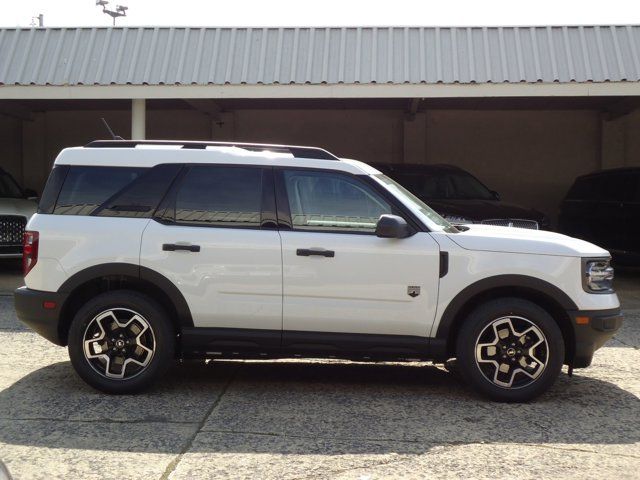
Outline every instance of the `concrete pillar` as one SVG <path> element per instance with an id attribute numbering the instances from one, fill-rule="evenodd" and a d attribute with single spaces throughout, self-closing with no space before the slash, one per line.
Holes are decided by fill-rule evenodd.
<path id="1" fill-rule="evenodd" d="M 132 99 L 131 133 L 131 140 L 142 140 L 146 139 L 146 99 Z"/>

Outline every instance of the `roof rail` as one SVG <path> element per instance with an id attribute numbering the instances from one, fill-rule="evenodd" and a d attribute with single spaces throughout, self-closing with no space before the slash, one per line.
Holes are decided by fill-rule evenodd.
<path id="1" fill-rule="evenodd" d="M 339 160 L 339 158 L 324 149 L 313 147 L 244 143 L 231 142 L 199 141 L 159 140 L 96 140 L 85 145 L 85 148 L 133 148 L 139 145 L 163 145 L 180 146 L 184 149 L 205 149 L 209 146 L 230 147 L 235 147 L 245 149 L 251 151 L 269 151 L 274 152 L 289 153 L 297 158 L 303 158 L 329 160 Z"/>

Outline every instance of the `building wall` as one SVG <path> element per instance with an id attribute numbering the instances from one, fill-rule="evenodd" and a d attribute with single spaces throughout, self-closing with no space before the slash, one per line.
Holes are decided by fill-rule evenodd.
<path id="1" fill-rule="evenodd" d="M 555 220 L 560 202 L 575 177 L 605 166 L 640 165 L 640 113 L 633 113 L 607 123 L 602 121 L 600 112 L 584 110 L 563 111 L 471 110 L 432 110 L 418 114 L 410 121 L 402 110 L 242 110 L 224 113 L 217 120 L 195 110 L 147 111 L 147 138 L 209 139 L 319 145 L 340 156 L 374 163 L 450 163 L 469 170 L 491 188 L 499 192 L 504 200 L 538 208 Z M 13 172 L 20 172 L 19 158 L 24 159 L 21 176 L 25 185 L 41 192 L 56 154 L 65 146 L 82 145 L 93 139 L 108 137 L 99 118 L 105 117 L 118 135 L 128 138 L 130 130 L 130 113 L 126 111 L 49 111 L 36 114 L 32 122 L 24 122 L 0 117 L 0 145 L 4 165 Z"/>
<path id="2" fill-rule="evenodd" d="M 491 189 L 499 192 L 503 200 L 537 208 L 547 214 L 554 222 L 561 201 L 576 176 L 593 171 L 600 168 L 600 121 L 598 112 L 585 110 L 565 111 L 475 111 L 450 110 L 427 112 L 427 163 L 448 163 L 460 166 L 471 172 Z"/>
<path id="3" fill-rule="evenodd" d="M 395 110 L 316 110 L 312 111 L 298 110 L 242 110 L 234 113 L 235 131 L 235 140 L 247 141 L 321 146 L 341 157 L 359 159 L 367 162 L 390 163 L 403 161 L 403 112 Z"/>

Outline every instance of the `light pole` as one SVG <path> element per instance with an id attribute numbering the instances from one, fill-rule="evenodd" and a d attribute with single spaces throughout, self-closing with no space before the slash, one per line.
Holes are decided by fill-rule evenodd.
<path id="1" fill-rule="evenodd" d="M 110 2 L 106 0 L 96 0 L 96 6 L 101 6 L 103 13 L 107 14 L 111 16 L 113 20 L 113 26 L 115 26 L 115 22 L 117 17 L 121 17 L 126 16 L 126 12 L 129 8 L 127 6 L 117 5 L 115 10 L 111 10 L 106 7 Z"/>

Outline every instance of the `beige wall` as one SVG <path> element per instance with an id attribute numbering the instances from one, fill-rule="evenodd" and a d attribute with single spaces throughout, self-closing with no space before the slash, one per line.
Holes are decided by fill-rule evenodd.
<path id="1" fill-rule="evenodd" d="M 605 166 L 640 165 L 640 111 L 609 122 L 603 122 L 599 112 L 586 110 L 559 111 L 477 110 L 430 110 L 416 115 L 410 122 L 400 110 L 242 110 L 225 113 L 216 121 L 201 112 L 185 110 L 167 111 L 150 110 L 147 114 L 147 138 L 209 139 L 318 145 L 342 157 L 354 158 L 373 163 L 447 163 L 460 166 L 470 171 L 490 187 L 500 192 L 504 200 L 538 208 L 555 220 L 560 202 L 575 177 Z M 82 145 L 95 138 L 108 138 L 99 118 L 104 116 L 116 132 L 126 138 L 130 135 L 130 114 L 126 111 L 50 111 L 36 114 L 31 122 L 0 118 L 0 150 L 3 154 L 3 165 L 13 172 L 20 172 L 19 159 L 24 158 L 21 176 L 26 186 L 41 190 L 56 154 L 65 146 Z"/>
<path id="2" fill-rule="evenodd" d="M 235 135 L 234 140 L 320 146 L 342 157 L 359 159 L 369 162 L 401 162 L 403 155 L 403 112 L 392 110 L 317 110 L 313 111 L 293 110 L 270 111 L 266 110 L 245 110 L 234 113 Z"/>

